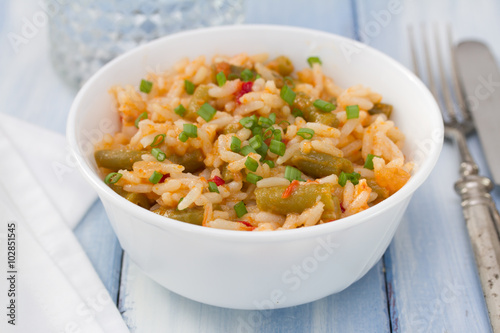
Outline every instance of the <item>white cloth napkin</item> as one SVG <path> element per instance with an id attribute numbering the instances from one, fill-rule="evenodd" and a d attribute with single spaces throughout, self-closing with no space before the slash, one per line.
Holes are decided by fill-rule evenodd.
<path id="1" fill-rule="evenodd" d="M 2 114 L 0 129 L 0 265 L 2 272 L 0 283 L 0 301 L 2 308 L 0 327 L 2 332 L 93 332 L 129 332 L 111 298 L 71 230 L 81 219 L 96 198 L 94 191 L 84 183 L 74 165 L 66 148 L 65 137 Z M 13 298 L 6 295 L 11 285 L 3 274 L 15 270 L 16 288 L 16 326 L 9 324 L 8 310 L 5 306 Z M 7 267 L 7 245 L 8 224 L 16 223 L 16 263 L 14 269 Z"/>

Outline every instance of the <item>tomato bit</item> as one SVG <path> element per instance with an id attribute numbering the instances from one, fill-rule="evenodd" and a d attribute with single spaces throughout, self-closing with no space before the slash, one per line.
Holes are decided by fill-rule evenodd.
<path id="1" fill-rule="evenodd" d="M 300 185 L 298 180 L 293 180 L 290 184 L 285 190 L 282 195 L 283 200 L 284 199 L 289 197 L 296 188 Z"/>
<path id="2" fill-rule="evenodd" d="M 217 176 L 212 177 L 214 178 L 208 180 L 208 181 L 212 181 L 213 182 L 218 186 L 220 186 L 225 185 L 225 181 L 221 178 Z"/>

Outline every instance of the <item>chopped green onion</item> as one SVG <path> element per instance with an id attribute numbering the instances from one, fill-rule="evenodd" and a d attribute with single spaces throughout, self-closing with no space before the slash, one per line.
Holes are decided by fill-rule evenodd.
<path id="1" fill-rule="evenodd" d="M 359 183 L 359 180 L 361 176 L 359 173 L 353 172 L 351 175 L 351 179 L 350 179 L 353 184 L 356 185 Z"/>
<path id="2" fill-rule="evenodd" d="M 184 197 L 180 198 L 180 200 L 178 202 L 176 209 L 179 210 L 178 208 L 179 204 L 183 201 Z"/>
<path id="3" fill-rule="evenodd" d="M 236 74 L 234 73 L 230 73 L 227 78 L 229 80 L 233 80 L 241 78 Z"/>
<path id="4" fill-rule="evenodd" d="M 269 160 L 263 160 L 262 163 L 264 163 L 268 165 L 269 165 L 270 168 L 274 168 L 275 167 L 275 163 L 273 161 Z"/>
<path id="5" fill-rule="evenodd" d="M 208 182 L 208 187 L 210 192 L 220 193 L 218 189 L 218 187 L 216 183 L 211 181 Z"/>
<path id="6" fill-rule="evenodd" d="M 242 126 L 248 129 L 249 129 L 255 126 L 257 122 L 257 119 L 255 115 L 252 116 L 248 117 L 246 117 L 242 118 L 239 122 Z"/>
<path id="7" fill-rule="evenodd" d="M 240 151 L 240 154 L 244 156 L 246 156 L 250 153 L 257 153 L 251 146 L 247 145 L 247 146 L 242 147 Z"/>
<path id="8" fill-rule="evenodd" d="M 270 128 L 267 128 L 263 135 L 263 140 L 266 140 L 272 137 L 274 133 L 274 128 L 272 127 L 268 127 Z"/>
<path id="9" fill-rule="evenodd" d="M 258 124 L 265 128 L 267 128 L 273 125 L 274 123 L 274 121 L 268 118 L 260 116 L 259 119 Z"/>
<path id="10" fill-rule="evenodd" d="M 285 171 L 284 177 L 290 181 L 297 180 L 302 181 L 301 174 L 300 170 L 297 169 L 291 166 L 286 166 Z"/>
<path id="11" fill-rule="evenodd" d="M 251 70 L 247 69 L 244 69 L 240 74 L 241 79 L 245 82 L 250 81 L 254 78 L 254 74 Z"/>
<path id="12" fill-rule="evenodd" d="M 313 67 L 314 62 L 315 63 L 319 63 L 321 65 L 322 63 L 319 57 L 315 56 L 312 56 L 307 59 L 308 64 L 309 62 L 310 67 Z"/>
<path id="13" fill-rule="evenodd" d="M 135 127 L 138 128 L 139 128 L 139 122 L 144 119 L 147 119 L 148 117 L 148 113 L 146 112 L 141 113 L 136 119 L 135 122 Z"/>
<path id="14" fill-rule="evenodd" d="M 140 91 L 146 93 L 150 93 L 151 90 L 153 85 L 153 82 L 149 81 L 143 79 L 142 81 L 141 79 L 140 90 Z"/>
<path id="15" fill-rule="evenodd" d="M 250 157 L 247 157 L 245 164 L 246 168 L 250 170 L 251 171 L 255 172 L 257 169 L 259 165 L 257 161 Z"/>
<path id="16" fill-rule="evenodd" d="M 341 172 L 338 178 L 338 184 L 343 187 L 346 185 L 347 179 L 346 173 L 342 172 Z"/>
<path id="17" fill-rule="evenodd" d="M 252 135 L 261 135 L 262 133 L 262 127 L 260 126 L 256 126 L 252 128 Z"/>
<path id="18" fill-rule="evenodd" d="M 157 184 L 161 179 L 163 176 L 163 174 L 155 170 L 151 176 L 150 175 L 149 182 L 153 184 Z"/>
<path id="19" fill-rule="evenodd" d="M 260 148 L 256 149 L 256 151 L 260 156 L 261 154 L 261 160 L 262 160 L 267 156 L 267 152 L 269 148 L 265 142 L 262 142 L 262 144 Z"/>
<path id="20" fill-rule="evenodd" d="M 289 121 L 285 120 L 283 120 L 279 122 L 278 125 L 279 126 L 280 126 L 285 123 L 286 125 L 287 123 L 287 126 L 291 125 Z"/>
<path id="21" fill-rule="evenodd" d="M 352 119 L 359 118 L 359 106 L 357 105 L 348 105 L 350 106 L 346 106 L 345 110 L 346 110 L 347 119 Z"/>
<path id="22" fill-rule="evenodd" d="M 161 149 L 157 148 L 153 148 L 151 151 L 152 155 L 159 161 L 161 162 L 165 160 L 166 159 L 166 155 Z"/>
<path id="23" fill-rule="evenodd" d="M 276 121 L 276 115 L 275 113 L 271 113 L 268 118 L 272 121 L 273 125 Z"/>
<path id="24" fill-rule="evenodd" d="M 184 131 L 180 133 L 178 137 L 178 139 L 182 142 L 186 142 L 189 138 L 187 134 Z"/>
<path id="25" fill-rule="evenodd" d="M 231 150 L 232 151 L 237 153 L 240 152 L 241 148 L 242 141 L 237 137 L 235 136 L 233 136 L 231 140 L 230 148 Z"/>
<path id="26" fill-rule="evenodd" d="M 241 201 L 234 205 L 234 209 L 238 218 L 240 218 L 246 214 L 248 213 L 248 212 L 245 205 L 243 201 Z"/>
<path id="27" fill-rule="evenodd" d="M 379 157 L 379 158 L 381 157 L 376 155 L 370 154 L 368 154 L 364 165 L 364 168 L 372 170 L 374 169 L 373 160 L 374 157 Z"/>
<path id="28" fill-rule="evenodd" d="M 279 129 L 275 129 L 273 132 L 274 138 L 275 140 L 280 141 L 281 141 L 282 137 L 281 131 Z"/>
<path id="29" fill-rule="evenodd" d="M 291 77 L 290 76 L 286 76 L 282 79 L 284 80 L 284 84 L 286 84 L 290 86 L 291 88 L 295 88 L 295 83 Z"/>
<path id="30" fill-rule="evenodd" d="M 216 113 L 216 109 L 211 106 L 210 104 L 206 103 L 204 103 L 197 112 L 197 114 L 203 118 L 206 122 L 208 122 L 213 119 L 213 118 Z"/>
<path id="31" fill-rule="evenodd" d="M 285 84 L 281 89 L 280 93 L 280 97 L 287 103 L 290 105 L 293 105 L 296 95 L 296 94 L 289 86 Z"/>
<path id="32" fill-rule="evenodd" d="M 272 139 L 270 143 L 270 147 L 269 148 L 271 152 L 280 156 L 283 156 L 285 152 L 286 148 L 286 146 L 283 142 L 276 140 Z"/>
<path id="33" fill-rule="evenodd" d="M 254 149 L 257 151 L 262 145 L 264 143 L 262 137 L 258 134 L 254 136 L 249 140 L 249 145 Z"/>
<path id="34" fill-rule="evenodd" d="M 314 130 L 307 128 L 302 128 L 298 130 L 296 134 L 307 140 L 311 140 L 315 133 Z"/>
<path id="35" fill-rule="evenodd" d="M 219 87 L 223 87 L 227 80 L 225 75 L 223 71 L 221 71 L 216 75 L 216 79 Z"/>
<path id="36" fill-rule="evenodd" d="M 193 94 L 195 89 L 195 85 L 190 81 L 188 80 L 184 80 L 184 84 L 185 90 L 187 94 L 191 95 Z"/>
<path id="37" fill-rule="evenodd" d="M 113 173 L 109 173 L 105 178 L 105 183 L 109 185 L 110 184 L 115 184 L 122 176 L 122 174 L 121 173 L 111 172 Z"/>
<path id="38" fill-rule="evenodd" d="M 160 134 L 156 135 L 153 141 L 150 145 L 152 147 L 156 147 L 161 144 L 164 140 L 166 136 L 165 134 Z"/>
<path id="39" fill-rule="evenodd" d="M 316 99 L 313 104 L 314 106 L 324 112 L 330 112 L 336 109 L 336 106 L 333 104 L 326 101 L 320 99 Z"/>
<path id="40" fill-rule="evenodd" d="M 355 172 L 349 173 L 347 173 L 341 172 L 338 179 L 338 184 L 342 186 L 343 188 L 346 184 L 348 179 L 349 180 L 350 180 L 353 185 L 357 185 L 361 176 L 360 174 Z"/>
<path id="41" fill-rule="evenodd" d="M 186 111 L 185 107 L 181 104 L 178 105 L 180 106 L 177 106 L 174 110 L 175 113 L 180 116 L 183 117 Z"/>
<path id="42" fill-rule="evenodd" d="M 294 108 L 292 112 L 292 115 L 295 117 L 302 117 L 302 118 L 304 117 L 303 113 L 300 109 L 296 108 Z"/>
<path id="43" fill-rule="evenodd" d="M 260 180 L 264 178 L 262 177 L 252 173 L 248 173 L 246 179 L 249 183 L 255 184 Z"/>
<path id="44" fill-rule="evenodd" d="M 187 124 L 183 124 L 183 130 L 189 138 L 196 138 L 198 137 L 197 132 L 197 126 L 192 124 L 186 123 Z"/>

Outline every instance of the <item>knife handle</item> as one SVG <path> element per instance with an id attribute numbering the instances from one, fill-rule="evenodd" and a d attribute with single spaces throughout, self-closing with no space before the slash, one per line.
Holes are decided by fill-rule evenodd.
<path id="1" fill-rule="evenodd" d="M 500 242 L 496 228 L 496 225 L 500 224 L 500 219 L 494 203 L 489 193 L 493 187 L 491 180 L 487 178 L 472 174 L 473 175 L 465 175 L 455 183 L 455 189 L 462 199 L 462 207 L 475 257 L 480 279 L 489 313 L 490 321 L 494 332 L 500 332 Z"/>

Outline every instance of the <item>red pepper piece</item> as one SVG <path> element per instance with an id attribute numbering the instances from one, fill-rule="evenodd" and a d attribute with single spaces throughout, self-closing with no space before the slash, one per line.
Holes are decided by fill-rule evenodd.
<path id="1" fill-rule="evenodd" d="M 241 104 L 240 99 L 243 95 L 252 91 L 253 83 L 252 81 L 247 81 L 249 82 L 244 82 L 242 83 L 240 91 L 236 94 L 236 100 L 238 104 Z"/>
<path id="2" fill-rule="evenodd" d="M 163 183 L 166 179 L 170 177 L 170 174 L 168 173 L 164 175 L 163 175 L 159 182 L 159 183 Z"/>
<path id="3" fill-rule="evenodd" d="M 214 178 L 208 180 L 208 181 L 212 181 L 213 182 L 218 186 L 224 185 L 225 183 L 225 181 L 221 178 L 217 176 L 214 176 Z"/>
<path id="4" fill-rule="evenodd" d="M 290 184 L 285 190 L 282 195 L 283 200 L 284 199 L 289 197 L 296 188 L 300 185 L 298 180 L 293 180 Z"/>

